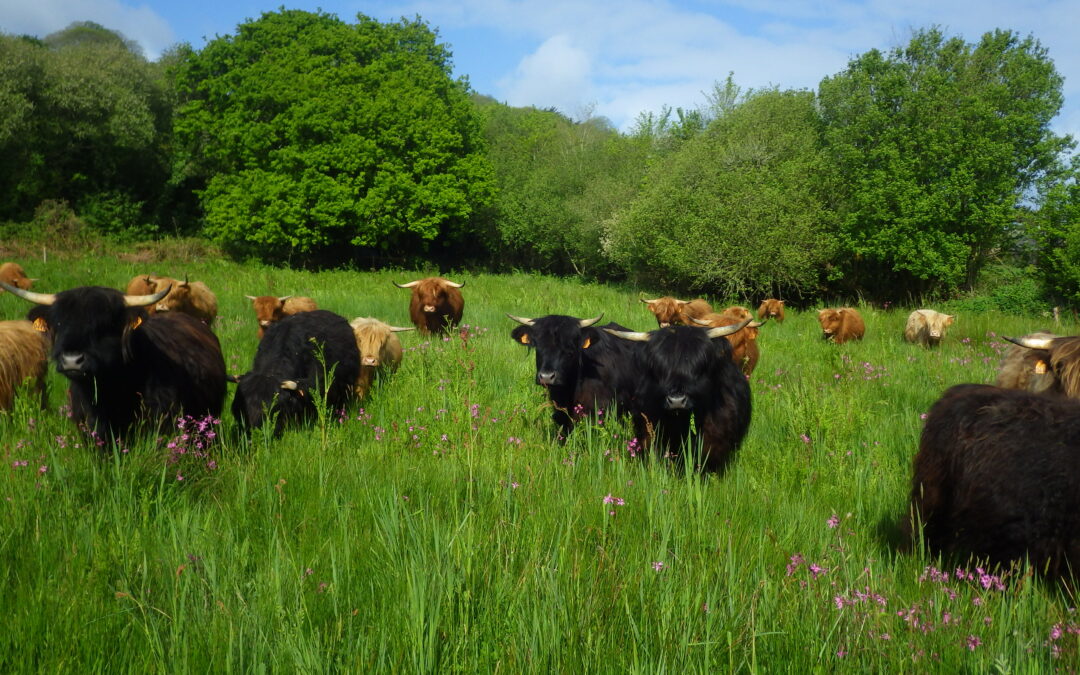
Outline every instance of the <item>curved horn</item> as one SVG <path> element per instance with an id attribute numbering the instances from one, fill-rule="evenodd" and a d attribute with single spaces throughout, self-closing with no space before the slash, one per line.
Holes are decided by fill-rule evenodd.
<path id="1" fill-rule="evenodd" d="M 712 322 L 700 319 L 696 317 L 689 317 L 693 322 L 701 326 L 706 327 L 712 327 Z"/>
<path id="2" fill-rule="evenodd" d="M 280 383 L 280 388 L 283 389 L 294 391 L 298 390 L 298 383 L 293 380 L 285 380 Z"/>
<path id="3" fill-rule="evenodd" d="M 759 328 L 767 322 L 769 317 L 767 317 L 759 321 L 752 321 L 747 327 L 754 328 Z"/>
<path id="4" fill-rule="evenodd" d="M 126 307 L 135 307 L 152 305 L 166 296 L 172 288 L 171 283 L 163 289 L 153 294 L 147 295 L 124 295 L 124 299 Z"/>
<path id="5" fill-rule="evenodd" d="M 400 327 L 390 326 L 389 328 L 391 332 L 399 332 L 410 331 L 415 330 L 415 327 Z"/>
<path id="6" fill-rule="evenodd" d="M 412 288 L 419 284 L 420 280 L 416 280 L 403 284 L 398 284 L 397 282 L 393 282 L 396 287 L 403 288 Z"/>
<path id="7" fill-rule="evenodd" d="M 294 296 L 290 295 L 287 295 L 285 296 L 281 296 L 277 298 L 279 302 L 283 303 Z"/>
<path id="8" fill-rule="evenodd" d="M 457 283 L 444 279 L 445 283 L 449 286 L 456 288 L 462 288 L 465 284 L 465 282 Z"/>
<path id="9" fill-rule="evenodd" d="M 603 312 L 593 318 L 589 319 L 583 319 L 579 321 L 580 327 L 585 328 L 589 327 L 597 323 L 601 320 L 603 316 Z"/>
<path id="10" fill-rule="evenodd" d="M 1023 347 L 1031 349 L 1039 349 L 1046 350 L 1050 348 L 1054 338 L 1031 338 L 1029 337 L 1015 338 L 1001 336 L 1006 340 Z"/>
<path id="11" fill-rule="evenodd" d="M 255 296 L 249 295 L 245 295 L 245 298 L 252 301 L 254 301 L 258 298 Z"/>
<path id="12" fill-rule="evenodd" d="M 535 319 L 520 317 L 512 315 L 508 313 L 505 315 L 512 320 L 524 325 L 530 326 L 534 326 L 535 322 Z"/>
<path id="13" fill-rule="evenodd" d="M 633 341 L 646 342 L 650 340 L 650 333 L 645 332 L 623 331 L 613 329 L 603 328 L 604 331 L 619 338 Z"/>
<path id="14" fill-rule="evenodd" d="M 32 302 L 39 305 L 52 305 L 55 301 L 55 294 L 49 294 L 39 293 L 21 289 L 0 280 L 0 287 L 9 292 L 28 301 Z"/>
<path id="15" fill-rule="evenodd" d="M 752 320 L 748 318 L 740 323 L 732 325 L 712 328 L 707 331 L 707 334 L 710 339 L 730 335 L 740 330 L 750 324 Z"/>
<path id="16" fill-rule="evenodd" d="M 648 304 L 652 304 L 656 302 L 660 299 L 659 298 L 650 300 L 648 299 L 643 298 L 639 298 L 641 302 Z"/>

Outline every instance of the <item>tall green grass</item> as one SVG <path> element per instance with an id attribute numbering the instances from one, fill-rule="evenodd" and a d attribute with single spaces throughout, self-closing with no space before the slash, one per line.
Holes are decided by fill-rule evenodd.
<path id="1" fill-rule="evenodd" d="M 407 351 L 400 371 L 378 385 L 369 399 L 315 427 L 239 440 L 226 413 L 211 460 L 169 450 L 172 437 L 131 439 L 121 448 L 97 449 L 64 417 L 65 383 L 53 373 L 48 411 L 25 402 L 0 417 L 0 671 L 218 672 L 222 671 L 483 672 L 1024 672 L 1077 669 L 1079 620 L 1068 590 L 1015 571 L 999 586 L 964 560 L 947 566 L 923 552 L 897 554 L 895 523 L 904 511 L 923 412 L 952 383 L 990 381 L 1004 344 L 998 336 L 1049 327 L 1049 319 L 963 314 L 940 349 L 925 350 L 900 341 L 907 311 L 863 308 L 868 337 L 841 347 L 821 342 L 814 311 L 762 328 L 751 430 L 730 471 L 721 478 L 677 475 L 662 464 L 627 456 L 628 427 L 619 420 L 584 424 L 559 446 L 530 352 L 509 339 L 509 313 L 597 315 L 643 330 L 655 323 L 634 291 L 528 275 L 479 276 L 450 274 L 466 284 L 465 336 L 427 339 L 402 333 Z M 138 271 L 205 280 L 218 294 L 222 313 L 216 326 L 231 373 L 246 371 L 256 348 L 256 325 L 245 294 L 303 294 L 348 317 L 369 315 L 407 326 L 408 292 L 392 286 L 422 272 L 300 272 L 214 262 L 149 269 L 103 260 L 62 260 L 33 266 L 44 293 L 84 284 L 121 286 Z M 0 295 L 0 319 L 22 317 L 26 303 Z"/>

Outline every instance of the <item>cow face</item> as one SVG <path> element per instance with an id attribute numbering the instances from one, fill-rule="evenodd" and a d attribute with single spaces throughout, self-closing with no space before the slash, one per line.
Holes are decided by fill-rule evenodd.
<path id="1" fill-rule="evenodd" d="M 660 328 L 684 323 L 682 312 L 686 302 L 669 296 L 667 296 L 651 300 L 641 300 L 647 304 L 649 309 L 655 316 Z"/>
<path id="2" fill-rule="evenodd" d="M 709 338 L 707 330 L 680 326 L 653 331 L 645 355 L 646 368 L 653 379 L 659 400 L 665 410 L 692 410 L 709 404 L 713 396 L 714 384 L 719 378 L 715 371 L 722 362 L 732 363 L 732 354 L 729 342 L 722 337 Z"/>
<path id="3" fill-rule="evenodd" d="M 535 350 L 536 362 L 536 383 L 544 387 L 573 386 L 577 383 L 583 353 L 598 339 L 592 326 L 602 317 L 582 320 L 567 316 L 553 315 L 536 319 L 523 319 L 509 315 L 513 319 L 522 323 L 511 332 L 512 339 Z"/>
<path id="4" fill-rule="evenodd" d="M 284 308 L 284 303 L 292 296 L 284 296 L 280 297 L 270 296 L 245 296 L 252 301 L 259 326 L 263 328 L 269 327 L 273 323 L 280 320 L 285 317 Z"/>

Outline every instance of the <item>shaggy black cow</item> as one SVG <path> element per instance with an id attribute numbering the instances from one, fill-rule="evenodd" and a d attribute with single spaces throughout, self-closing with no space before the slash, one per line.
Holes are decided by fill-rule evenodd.
<path id="1" fill-rule="evenodd" d="M 1080 402 L 1070 399 L 984 385 L 954 385 L 933 405 L 926 420 L 914 466 L 911 497 L 911 518 L 901 520 L 908 541 L 920 522 L 929 549 L 936 553 L 972 555 L 1001 565 L 1028 557 L 1036 568 L 1052 577 L 1063 574 L 1080 563 Z"/>
<path id="2" fill-rule="evenodd" d="M 617 339 L 595 326 L 603 315 L 588 320 L 560 315 L 551 315 L 535 319 L 506 315 L 521 325 L 511 330 L 512 339 L 535 350 L 537 384 L 546 388 L 554 409 L 552 417 L 559 429 L 560 436 L 564 439 L 579 419 L 601 410 L 608 411 L 614 402 L 619 412 L 626 412 L 633 385 L 633 359 L 638 347 L 634 344 Z M 625 328 L 615 323 L 610 323 L 602 328 L 621 330 Z"/>
<path id="3" fill-rule="evenodd" d="M 100 436 L 122 436 L 136 423 L 161 430 L 182 414 L 198 417 L 220 415 L 226 392 L 226 370 L 218 338 L 201 322 L 183 314 L 148 315 L 144 307 L 155 303 L 168 292 L 168 287 L 153 295 L 134 296 L 106 287 L 80 287 L 53 294 L 36 293 L 4 285 L 5 289 L 40 306 L 31 310 L 29 317 L 52 340 L 51 357 L 60 373 L 69 379 L 73 419 Z"/>
<path id="4" fill-rule="evenodd" d="M 744 328 L 752 320 L 746 319 L 737 324 L 709 329 L 684 326 L 672 326 L 645 333 L 612 332 L 621 338 L 647 343 L 637 366 L 638 385 L 634 395 L 633 415 L 636 435 L 681 467 L 685 467 L 685 453 L 692 453 L 695 468 L 705 472 L 723 472 L 747 432 L 751 417 L 751 396 L 747 379 L 733 360 L 731 344 L 724 337 Z"/>
<path id="5" fill-rule="evenodd" d="M 238 378 L 238 386 L 232 405 L 232 413 L 243 430 L 260 427 L 268 415 L 277 417 L 275 435 L 282 432 L 286 424 L 312 418 L 317 414 L 314 397 L 319 397 L 330 411 L 345 407 L 351 397 L 360 367 L 360 358 L 352 328 L 345 318 L 325 310 L 315 310 L 288 316 L 267 328 L 257 350 L 251 370 Z M 329 370 L 331 375 L 328 385 L 326 375 Z"/>

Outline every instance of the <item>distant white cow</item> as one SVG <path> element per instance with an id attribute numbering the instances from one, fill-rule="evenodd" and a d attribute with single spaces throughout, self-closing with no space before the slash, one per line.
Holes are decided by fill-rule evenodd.
<path id="1" fill-rule="evenodd" d="M 953 324 L 955 316 L 944 314 L 931 309 L 919 309 L 914 311 L 909 315 L 904 332 L 904 337 L 906 341 L 920 344 L 925 347 L 937 346 L 943 338 L 949 326 Z"/>
<path id="2" fill-rule="evenodd" d="M 368 317 L 359 317 L 350 322 L 360 354 L 360 371 L 355 384 L 355 391 L 358 399 L 363 400 L 371 389 L 375 376 L 391 373 L 397 370 L 404 352 L 395 332 L 414 330 L 413 326 L 406 328 L 392 326 L 376 319 Z"/>

